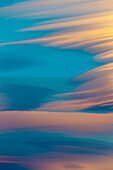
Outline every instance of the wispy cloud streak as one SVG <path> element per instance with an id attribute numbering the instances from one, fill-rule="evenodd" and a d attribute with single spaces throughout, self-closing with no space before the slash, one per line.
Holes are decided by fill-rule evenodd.
<path id="1" fill-rule="evenodd" d="M 73 79 L 74 82 L 81 81 L 85 81 L 85 82 L 78 86 L 73 92 L 57 95 L 59 97 L 67 99 L 68 100 L 63 100 L 51 102 L 46 104 L 41 107 L 42 111 L 44 108 L 44 110 L 48 109 L 49 110 L 79 110 L 90 109 L 103 110 L 105 113 L 105 109 L 109 111 L 112 111 L 113 107 L 113 83 L 112 79 L 113 73 L 113 64 L 111 63 L 94 69 L 81 75 L 74 78 Z"/>
<path id="2" fill-rule="evenodd" d="M 0 112 L 0 130 L 2 131 L 18 129 L 33 128 L 37 128 L 40 130 L 48 131 L 52 132 L 68 132 L 77 134 L 81 135 L 86 134 L 108 134 L 106 133 L 112 134 L 113 130 L 112 123 L 113 125 L 113 114 L 94 114 L 79 112 L 74 113 L 68 112 L 67 113 L 63 112 L 57 112 L 37 111 L 28 111 L 30 112 L 24 111 L 9 111 L 5 112 Z"/>
<path id="3" fill-rule="evenodd" d="M 110 0 L 106 2 L 105 0 L 93 1 L 80 0 L 82 1 L 67 0 L 64 4 L 63 0 L 55 2 L 50 0 L 44 1 L 31 0 L 33 1 L 24 2 L 13 5 L 5 8 L 1 8 L 1 12 L 0 12 L 3 16 L 8 15 L 12 17 L 29 17 L 33 16 L 38 17 L 50 17 L 51 14 L 58 19 L 51 19 L 51 21 L 45 21 L 31 27 L 19 30 L 20 32 L 25 31 L 42 31 L 52 30 L 52 33 L 43 37 L 33 39 L 2 43 L 0 45 L 17 44 L 39 44 L 47 46 L 51 46 L 59 48 L 77 49 L 81 49 L 90 53 L 95 54 L 95 60 L 102 62 L 109 62 L 113 61 L 113 49 L 112 51 L 113 43 L 113 22 L 112 1 Z M 39 109 L 58 110 L 82 110 L 92 108 L 100 109 L 101 108 L 111 110 L 113 106 L 112 71 L 113 66 L 112 63 L 101 67 L 99 67 L 74 79 L 84 77 L 81 79 L 87 81 L 87 77 L 91 77 L 91 80 L 81 85 L 73 92 L 69 94 L 61 95 L 60 96 L 70 97 L 70 99 L 57 101 L 53 102 L 44 105 Z M 69 11 L 71 11 L 71 17 L 69 12 Z"/>

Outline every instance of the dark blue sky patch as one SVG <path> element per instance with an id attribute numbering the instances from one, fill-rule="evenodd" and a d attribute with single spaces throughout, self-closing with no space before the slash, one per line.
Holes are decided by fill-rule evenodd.
<path id="1" fill-rule="evenodd" d="M 38 108 L 39 107 L 52 95 L 52 90 L 46 88 L 36 87 L 20 85 L 16 85 L 8 84 L 7 85 L 3 85 L 1 89 L 0 87 L 0 92 L 6 95 L 8 98 L 10 102 L 10 108 L 7 110 L 13 110 L 26 111 Z"/>
<path id="2" fill-rule="evenodd" d="M 51 133 L 32 131 L 15 131 L 17 132 L 7 133 L 2 133 L 0 136 L 0 155 L 17 156 L 29 156 L 35 154 L 41 159 L 49 157 L 46 155 L 51 155 L 55 153 L 57 153 L 59 156 L 63 154 L 76 156 L 77 154 L 82 155 L 88 156 L 103 155 L 109 154 L 113 153 L 113 144 L 107 142 L 96 140 L 86 138 L 72 137 L 62 133 Z"/>
<path id="3" fill-rule="evenodd" d="M 107 105 L 106 106 L 100 105 L 99 105 L 92 107 L 82 110 L 84 112 L 94 113 L 101 114 L 109 113 L 113 112 L 113 102 L 109 102 L 105 104 Z"/>
<path id="4" fill-rule="evenodd" d="M 20 69 L 24 69 L 28 67 L 38 67 L 43 65 L 43 62 L 40 61 L 40 54 L 39 54 L 37 49 L 36 46 L 25 45 L 13 45 L 11 46 L 2 46 L 0 49 L 0 72 L 6 72 Z M 28 47 L 30 46 L 30 48 Z"/>
<path id="5" fill-rule="evenodd" d="M 113 145 L 106 142 L 98 141 L 89 139 L 75 138 L 67 138 L 63 137 L 65 138 L 59 138 L 56 140 L 55 141 L 52 137 L 52 140 L 47 139 L 43 140 L 31 140 L 31 141 L 27 143 L 33 145 L 31 146 L 39 147 L 45 149 L 45 151 L 51 152 L 55 152 L 69 154 L 88 154 L 95 155 L 104 154 L 110 151 L 111 152 L 113 152 Z"/>
<path id="6" fill-rule="evenodd" d="M 26 170 L 26 168 L 22 167 L 19 165 L 11 163 L 0 163 L 0 170 Z"/>

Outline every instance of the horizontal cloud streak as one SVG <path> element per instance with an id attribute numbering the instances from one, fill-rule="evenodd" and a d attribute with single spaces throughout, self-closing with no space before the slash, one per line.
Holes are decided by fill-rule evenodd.
<path id="1" fill-rule="evenodd" d="M 80 135 L 87 134 L 105 134 L 109 133 L 112 134 L 113 128 L 112 126 L 113 122 L 113 114 L 94 114 L 75 112 L 77 113 L 66 112 L 68 113 L 62 112 L 57 112 L 37 111 L 31 111 L 27 112 L 23 111 L 9 111 L 5 112 L 0 112 L 0 129 L 1 131 L 6 130 L 20 129 L 27 128 L 37 128 L 41 130 L 61 132 L 67 132 L 76 133 Z"/>
<path id="2" fill-rule="evenodd" d="M 89 52 L 95 54 L 95 60 L 98 60 L 102 62 L 108 62 L 113 60 L 112 50 L 113 44 L 113 24 L 112 20 L 113 16 L 111 1 L 107 2 L 105 0 L 95 1 L 88 1 L 84 0 L 78 1 L 73 1 L 66 0 L 65 5 L 63 0 L 55 2 L 49 0 L 45 2 L 46 1 L 40 1 L 34 0 L 30 1 L 21 3 L 1 9 L 1 13 L 5 15 L 5 11 L 7 10 L 9 15 L 13 14 L 17 16 L 27 14 L 31 15 L 33 11 L 40 11 L 39 9 L 41 6 L 41 11 L 46 18 L 46 12 L 48 13 L 48 17 L 51 12 L 50 8 L 53 7 L 52 9 L 54 14 L 58 19 L 54 19 L 50 21 L 45 21 L 32 26 L 33 27 L 25 28 L 18 31 L 35 31 L 44 30 L 42 31 L 52 30 L 52 33 L 46 36 L 43 36 L 39 38 L 18 41 L 12 42 L 1 43 L 0 45 L 25 44 L 39 44 L 47 46 L 51 46 L 60 48 L 73 49 L 79 48 Z M 94 109 L 98 110 L 103 109 L 107 109 L 111 111 L 113 107 L 113 95 L 112 90 L 113 92 L 112 71 L 113 66 L 112 63 L 101 67 L 96 68 L 93 70 L 80 76 L 75 78 L 76 80 L 81 77 L 83 77 L 82 80 L 87 81 L 87 77 L 91 77 L 91 80 L 81 85 L 71 93 L 59 95 L 65 97 L 65 100 L 60 99 L 60 100 L 48 103 L 41 106 L 40 110 L 69 110 L 67 111 L 74 110 Z M 63 6 L 63 11 L 66 16 L 59 19 L 57 14 L 62 15 L 62 12 L 60 12 L 56 14 L 56 10 L 60 9 L 58 7 L 62 8 Z M 74 15 L 70 17 L 67 11 L 67 7 L 74 9 Z M 46 7 L 46 3 L 50 5 Z M 24 7 L 27 10 L 23 11 Z M 41 17 L 40 13 L 39 15 L 40 19 Z"/>
<path id="3" fill-rule="evenodd" d="M 0 169 L 25 169 L 22 167 L 33 170 L 62 170 L 73 169 L 96 170 L 107 170 L 113 167 L 113 116 L 113 62 L 113 0 L 59 0 L 29 0 L 0 8 L 0 20 L 12 22 L 13 30 L 6 26 L 1 30 L 6 33 L 6 37 L 0 44 L 3 54 L 0 59 L 1 63 L 1 80 L 3 83 L 0 88 L 1 92 L 0 103 L 0 118 Z M 84 61 L 89 63 L 87 52 L 90 54 L 94 54 L 94 60 L 105 64 L 96 68 L 93 64 L 85 70 L 94 69 L 84 73 L 82 69 Z M 56 54 L 55 48 L 46 48 L 40 46 L 55 47 L 61 49 L 62 53 Z M 23 44 L 39 44 L 32 49 L 30 45 L 26 45 L 26 50 L 22 50 Z M 81 53 L 75 53 L 75 48 L 84 51 L 84 59 Z M 73 54 L 63 49 L 72 49 L 75 58 L 69 56 Z M 69 87 L 66 83 L 68 78 L 73 76 Z M 73 64 L 73 70 L 68 60 L 68 58 Z M 41 65 L 40 61 L 44 60 L 45 66 Z M 50 82 L 47 76 L 54 77 Z M 39 84 L 38 77 L 44 80 Z M 20 53 L 14 53 L 14 49 L 20 51 Z M 56 79 L 58 75 L 62 81 L 60 86 L 61 81 Z M 71 71 L 62 74 L 66 69 Z M 81 57 L 83 61 L 78 60 L 77 58 Z M 56 91 L 49 90 L 48 86 Z M 15 31 L 9 36 L 11 30 Z M 77 69 L 81 69 L 81 72 L 77 72 Z M 12 52 L 9 45 L 12 45 Z M 95 114 L 100 112 L 105 114 Z M 80 63 L 81 68 L 77 67 Z M 34 24 L 29 26 L 29 23 Z M 14 44 L 17 44 L 18 49 Z M 40 49 L 35 51 L 35 48 Z M 66 67 L 63 69 L 63 64 Z M 96 66 L 100 65 L 98 62 Z M 41 66 L 42 69 L 37 68 Z M 76 76 L 81 73 L 83 74 Z M 10 80 L 10 75 L 12 76 Z"/>
<path id="4" fill-rule="evenodd" d="M 50 30 L 54 31 L 54 33 L 49 35 L 49 36 L 26 41 L 14 42 L 18 44 L 25 43 L 41 43 L 48 46 L 56 46 L 62 48 L 82 48 L 91 52 L 97 54 L 96 59 L 96 60 L 107 61 L 112 60 L 112 50 L 113 42 L 112 44 L 113 37 L 112 39 L 113 32 L 112 28 L 113 26 L 112 17 L 113 19 L 112 5 L 112 1 L 110 0 L 106 2 L 105 0 L 94 1 L 80 0 L 81 1 L 75 0 L 68 1 L 70 0 L 68 0 L 64 2 L 63 0 L 56 2 L 54 2 L 50 0 L 45 1 L 46 0 L 40 1 L 34 0 L 20 3 L 7 7 L 1 8 L 1 10 L 0 14 L 3 15 L 19 15 L 19 12 L 22 16 L 25 15 L 32 15 L 32 10 L 35 14 L 36 12 L 33 11 L 38 11 L 36 15 L 41 18 L 40 10 L 44 18 L 50 15 L 53 9 L 53 14 L 51 15 L 56 17 L 63 14 L 61 13 L 64 12 L 64 14 L 65 18 L 58 17 L 58 18 L 59 19 L 38 23 L 38 25 L 37 26 L 33 26 L 29 28 L 25 28 L 19 31 L 27 31 Z M 68 12 L 67 8 L 73 13 L 73 17 L 70 16 Z M 58 12 L 59 8 L 62 10 Z M 14 43 L 9 43 L 12 44 Z"/>
<path id="5" fill-rule="evenodd" d="M 99 169 L 109 170 L 107 169 L 111 170 L 111 168 L 113 165 L 113 164 L 112 160 L 113 156 L 105 157 L 104 156 L 100 157 L 95 157 L 95 159 L 93 159 L 90 157 L 79 157 L 79 156 L 74 159 L 71 155 L 70 158 L 61 160 L 61 158 L 59 159 L 51 159 L 49 162 L 48 159 L 44 159 L 44 161 L 38 161 L 38 159 L 32 162 L 29 162 L 30 168 L 31 166 L 33 170 L 36 170 L 37 168 L 45 170 L 59 170 L 57 169 L 62 170 L 67 170 L 66 166 L 67 168 L 70 164 L 70 168 L 68 169 L 78 169 L 83 170 L 81 169 L 86 170 L 101 170 Z M 62 157 L 64 156 L 63 154 Z"/>
<path id="6" fill-rule="evenodd" d="M 94 109 L 103 109 L 103 110 L 107 108 L 107 110 L 112 111 L 113 107 L 113 83 L 112 78 L 113 64 L 111 63 L 94 69 L 81 75 L 74 78 L 73 77 L 73 81 L 87 81 L 76 88 L 74 92 L 63 94 L 58 95 L 59 97 L 63 97 L 68 100 L 62 100 L 49 103 L 46 104 L 41 107 L 42 110 L 47 110 L 45 109 L 52 110 L 75 110 Z"/>
<path id="7" fill-rule="evenodd" d="M 112 11 L 112 0 L 108 0 L 106 3 L 106 0 L 100 0 L 96 1 L 90 0 L 57 0 L 59 1 L 45 0 L 41 1 L 37 0 L 29 0 L 31 1 L 23 2 L 7 7 L 1 8 L 0 16 L 1 15 L 6 16 L 8 15 L 12 17 L 31 17 L 31 18 L 35 17 L 35 18 L 59 16 L 65 16 L 83 14 L 100 12 L 105 11 Z M 107 2 L 107 6 L 106 4 Z"/>

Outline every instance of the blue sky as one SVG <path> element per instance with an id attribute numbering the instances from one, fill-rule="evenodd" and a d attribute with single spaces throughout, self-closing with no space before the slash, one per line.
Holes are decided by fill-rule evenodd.
<path id="1" fill-rule="evenodd" d="M 18 170 L 62 170 L 71 169 L 98 170 L 102 169 L 108 170 L 112 169 L 113 165 L 113 109 L 113 83 L 112 79 L 113 65 L 113 28 L 113 24 L 112 20 L 113 16 L 113 9 L 112 0 L 91 0 L 59 0 L 55 1 L 49 0 L 12 0 L 4 1 L 0 0 L 0 169 L 9 170 L 17 169 Z"/>

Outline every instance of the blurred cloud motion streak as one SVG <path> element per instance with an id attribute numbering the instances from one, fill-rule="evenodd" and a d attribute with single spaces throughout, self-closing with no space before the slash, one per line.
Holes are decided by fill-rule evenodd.
<path id="1" fill-rule="evenodd" d="M 0 1 L 0 57 L 0 169 L 7 170 L 68 170 L 76 169 L 91 170 L 112 170 L 113 164 L 113 79 L 113 4 L 113 0 L 23 0 L 10 0 L 7 2 Z"/>

